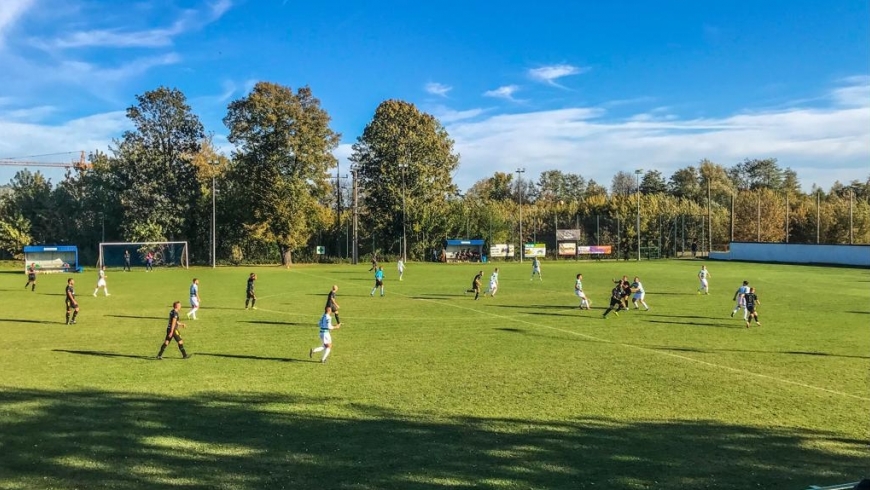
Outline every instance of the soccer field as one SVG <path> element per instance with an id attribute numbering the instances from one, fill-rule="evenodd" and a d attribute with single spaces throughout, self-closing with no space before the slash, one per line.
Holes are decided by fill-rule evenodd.
<path id="1" fill-rule="evenodd" d="M 810 485 L 842 483 L 868 476 L 868 361 L 870 354 L 870 271 L 863 269 L 686 261 L 543 263 L 543 281 L 530 281 L 531 264 L 410 264 L 401 283 L 393 263 L 384 264 L 387 295 L 369 296 L 374 280 L 368 266 L 298 265 L 288 270 L 277 267 L 108 271 L 109 296 L 92 297 L 97 273 L 40 275 L 35 293 L 23 288 L 26 276 L 18 269 L 1 272 L 0 489 L 257 489 L 280 488 L 366 489 L 520 488 L 525 489 L 631 488 L 644 489 L 803 489 Z M 183 360 L 174 343 L 155 361 L 172 301 L 182 300 L 182 322 L 188 309 L 187 293 L 192 277 L 199 278 L 202 310 L 181 332 L 191 359 Z M 641 277 L 651 311 L 633 310 L 602 319 L 614 277 Z M 331 285 L 337 284 L 342 328 L 333 332 L 334 348 L 327 364 L 309 358 L 309 349 L 319 344 L 317 323 Z M 745 278 L 758 290 L 761 327 L 745 328 L 740 316 L 730 318 L 733 292 Z M 476 271 L 484 270 L 484 287 L 494 266 L 501 268 L 499 294 L 477 300 L 464 293 Z M 64 325 L 64 288 L 68 277 L 74 277 L 81 310 L 77 325 Z M 574 276 L 580 271 L 594 310 L 580 311 L 573 293 Z M 244 310 L 245 282 L 250 272 L 257 272 L 257 310 Z M 703 263 L 711 270 L 711 295 L 697 295 L 697 273 Z"/>

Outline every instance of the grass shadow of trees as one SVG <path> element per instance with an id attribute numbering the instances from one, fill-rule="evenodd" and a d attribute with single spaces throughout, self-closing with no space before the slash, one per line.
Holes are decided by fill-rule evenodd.
<path id="1" fill-rule="evenodd" d="M 0 448 L 0 488 L 212 489 L 317 488 L 403 489 L 416 490 L 456 487 L 577 489 L 582 488 L 715 488 L 719 489 L 772 488 L 802 488 L 818 483 L 855 480 L 866 467 L 866 457 L 860 456 L 864 441 L 852 441 L 831 433 L 728 425 L 710 421 L 624 422 L 599 418 L 554 422 L 472 417 L 436 418 L 397 413 L 382 407 L 342 404 L 337 400 L 266 394 L 209 394 L 174 397 L 94 391 L 62 392 L 8 389 L 0 392 Z M 820 443 L 835 444 L 843 450 L 835 454 L 819 449 Z"/>

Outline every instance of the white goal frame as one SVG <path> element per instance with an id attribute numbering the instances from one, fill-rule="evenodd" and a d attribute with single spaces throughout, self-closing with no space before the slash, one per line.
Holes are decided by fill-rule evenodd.
<path id="1" fill-rule="evenodd" d="M 183 245 L 182 254 L 183 258 L 181 262 L 180 266 L 186 269 L 189 269 L 189 247 L 187 241 L 156 241 L 152 242 L 99 242 L 99 253 L 98 257 L 97 268 L 101 268 L 104 264 L 104 246 L 120 246 L 133 249 L 138 253 L 139 249 L 150 246 L 177 245 Z"/>

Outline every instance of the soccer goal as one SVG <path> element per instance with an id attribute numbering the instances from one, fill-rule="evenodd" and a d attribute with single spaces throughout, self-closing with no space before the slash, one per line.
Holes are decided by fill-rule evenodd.
<path id="1" fill-rule="evenodd" d="M 188 268 L 188 241 L 173 241 L 171 242 L 103 242 L 99 244 L 98 268 L 104 265 L 108 268 L 126 268 L 127 262 L 126 256 L 129 255 L 129 266 L 134 267 L 145 267 L 149 253 L 153 260 L 153 267 L 179 267 Z"/>

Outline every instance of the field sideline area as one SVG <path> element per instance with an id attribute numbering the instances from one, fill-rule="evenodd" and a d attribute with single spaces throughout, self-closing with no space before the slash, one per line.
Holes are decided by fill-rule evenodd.
<path id="1" fill-rule="evenodd" d="M 40 275 L 36 292 L 25 290 L 22 268 L 0 270 L 0 356 L 0 489 L 439 489 L 797 489 L 859 480 L 868 476 L 870 273 L 867 269 L 666 260 L 649 262 L 543 262 L 543 281 L 530 281 L 531 264 L 410 264 L 401 283 L 394 263 L 384 264 L 387 296 L 369 296 L 374 280 L 368 264 L 179 269 L 108 271 L 109 296 L 92 297 L 97 273 Z M 651 311 L 633 310 L 601 319 L 614 279 L 624 275 L 642 279 Z M 337 284 L 342 328 L 333 332 L 334 349 L 327 365 L 309 358 L 309 349 L 319 344 L 317 325 L 330 285 Z M 761 327 L 745 328 L 741 318 L 730 318 L 733 292 L 745 278 L 758 290 Z M 155 359 L 173 300 L 182 301 L 183 338 L 192 358 L 184 361 L 173 342 L 160 362 Z M 475 272 L 484 269 L 484 289 L 494 266 L 501 268 L 499 295 L 475 300 L 465 293 Z M 77 325 L 64 325 L 64 287 L 74 277 L 81 310 Z M 197 321 L 186 321 L 188 286 L 197 276 L 203 305 Z M 575 275 L 581 272 L 594 310 L 581 312 L 572 293 Z M 258 310 L 244 310 L 245 280 L 256 271 Z M 711 272 L 711 295 L 697 295 L 697 272 L 704 263 Z"/>

